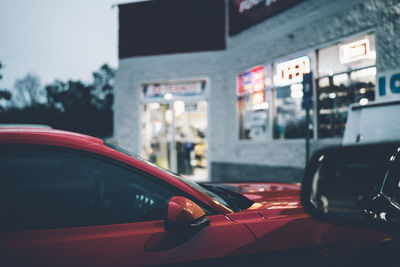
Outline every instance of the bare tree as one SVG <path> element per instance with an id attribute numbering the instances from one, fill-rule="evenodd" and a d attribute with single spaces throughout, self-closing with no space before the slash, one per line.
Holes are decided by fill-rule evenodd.
<path id="1" fill-rule="evenodd" d="M 12 97 L 12 95 L 10 91 L 4 88 L 0 88 L 0 111 L 5 110 L 5 109 L 8 105 Z M 4 66 L 0 60 L 0 71 Z M 0 80 L 4 79 L 3 78 L 3 76 L 1 72 L 0 73 Z"/>
<path id="2" fill-rule="evenodd" d="M 1 60 L 0 63 L 0 70 L 1 70 L 3 66 Z M 3 77 L 1 73 L 0 72 L 0 81 Z"/>
<path id="3" fill-rule="evenodd" d="M 15 104 L 18 106 L 29 106 L 41 103 L 41 99 L 43 96 L 44 91 L 42 89 L 40 83 L 40 78 L 34 74 L 28 73 L 24 78 L 16 80 L 14 86 L 16 90 Z"/>

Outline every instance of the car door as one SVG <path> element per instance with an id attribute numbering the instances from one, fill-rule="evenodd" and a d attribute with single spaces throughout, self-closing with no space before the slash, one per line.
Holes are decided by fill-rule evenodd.
<path id="1" fill-rule="evenodd" d="M 198 231 L 187 233 L 178 229 L 165 231 L 164 224 L 169 199 L 173 196 L 183 194 L 174 188 L 160 182 L 156 177 L 152 177 L 133 168 L 93 154 L 75 150 L 35 145 L 2 145 L 0 151 L 0 169 L 2 173 L 0 181 L 0 210 L 2 217 L 0 224 L 0 266 L 16 265 L 67 266 L 137 266 L 165 264 L 179 262 L 190 262 L 258 252 L 259 248 L 255 238 L 243 224 L 229 220 L 226 216 L 206 210 L 210 225 Z"/>

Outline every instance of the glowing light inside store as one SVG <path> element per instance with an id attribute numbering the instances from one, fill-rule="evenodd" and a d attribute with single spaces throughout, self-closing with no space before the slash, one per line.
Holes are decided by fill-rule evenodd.
<path id="1" fill-rule="evenodd" d="M 291 90 L 291 97 L 294 98 L 302 98 L 303 96 L 303 84 L 301 83 L 296 83 L 298 84 L 293 84 L 290 86 Z"/>
<path id="2" fill-rule="evenodd" d="M 329 93 L 328 97 L 329 95 L 329 98 L 334 99 L 336 98 L 336 94 L 334 93 Z"/>
<path id="3" fill-rule="evenodd" d="M 301 91 L 292 91 L 291 93 L 291 97 L 294 98 L 302 98 L 303 96 L 303 92 Z"/>
<path id="4" fill-rule="evenodd" d="M 155 134 L 159 134 L 160 133 L 162 129 L 162 125 L 161 121 L 158 120 L 154 122 L 154 130 Z"/>
<path id="5" fill-rule="evenodd" d="M 303 84 L 301 83 L 296 83 L 298 84 L 293 84 L 290 86 L 292 91 L 302 91 L 303 89 Z"/>
<path id="6" fill-rule="evenodd" d="M 182 115 L 185 111 L 185 103 L 182 101 L 176 101 L 174 104 L 174 113 L 176 117 L 178 117 Z"/>
<path id="7" fill-rule="evenodd" d="M 173 96 L 171 95 L 173 94 L 167 93 L 164 95 L 164 98 L 167 100 L 171 100 Z"/>
<path id="8" fill-rule="evenodd" d="M 267 102 L 263 102 L 265 103 L 257 104 L 256 104 L 252 106 L 253 110 L 256 110 L 265 109 L 265 110 L 269 108 L 269 103 Z"/>
<path id="9" fill-rule="evenodd" d="M 343 73 L 345 74 L 341 74 L 333 76 L 333 83 L 338 85 L 345 84 L 348 82 L 349 78 L 347 73 Z"/>
<path id="10" fill-rule="evenodd" d="M 357 80 L 365 82 L 373 82 L 375 81 L 376 69 L 375 67 L 370 67 L 372 68 L 368 68 L 352 72 L 350 76 L 352 80 Z M 372 79 L 374 80 L 371 80 Z"/>
<path id="11" fill-rule="evenodd" d="M 329 80 L 329 78 L 327 77 L 323 77 L 325 78 L 321 78 L 318 80 L 319 86 L 320 87 L 328 87 L 330 85 Z"/>
<path id="12" fill-rule="evenodd" d="M 369 102 L 367 98 L 361 98 L 359 102 L 360 104 L 361 105 L 365 105 L 369 103 L 367 102 Z"/>
<path id="13" fill-rule="evenodd" d="M 165 116 L 165 121 L 168 122 L 166 123 L 170 125 L 172 122 L 173 114 L 171 109 L 167 110 L 166 109 Z"/>
<path id="14" fill-rule="evenodd" d="M 150 103 L 149 106 L 150 109 L 155 110 L 159 109 L 160 105 L 159 103 Z"/>

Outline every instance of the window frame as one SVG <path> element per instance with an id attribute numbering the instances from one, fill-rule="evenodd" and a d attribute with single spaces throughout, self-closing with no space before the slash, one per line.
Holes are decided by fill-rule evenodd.
<path id="1" fill-rule="evenodd" d="M 316 129 L 317 133 L 317 138 L 320 139 L 338 138 L 343 139 L 344 135 L 344 132 L 346 127 L 343 128 L 343 132 L 342 136 L 322 136 L 321 131 L 321 110 L 322 110 L 321 106 L 322 106 L 320 98 L 321 93 L 323 93 L 319 84 L 320 79 L 329 79 L 329 86 L 328 86 L 330 90 L 335 86 L 334 83 L 333 78 L 338 75 L 342 75 L 346 74 L 350 77 L 351 73 L 368 69 L 375 68 L 376 70 L 376 65 L 369 65 L 371 66 L 366 66 L 361 68 L 353 69 L 343 72 L 333 73 L 332 75 L 328 75 L 317 77 L 313 80 L 315 80 L 316 93 L 315 97 L 316 107 L 315 116 L 316 114 L 317 125 Z M 352 102 L 354 103 L 350 103 L 346 110 L 347 115 L 346 116 L 346 123 L 347 125 L 348 111 L 350 105 L 359 103 L 357 102 Z M 376 87 L 377 85 L 375 80 L 374 89 L 374 97 L 371 101 L 375 101 L 376 91 Z M 377 75 L 375 73 L 375 79 Z M 350 90 L 347 91 L 350 92 Z"/>
<path id="2" fill-rule="evenodd" d="M 268 137 L 264 140 L 242 139 L 240 137 L 240 131 L 239 112 L 236 107 L 236 113 L 238 140 L 241 143 L 257 143 L 280 142 L 289 142 L 303 140 L 304 138 L 286 138 L 276 139 L 273 135 L 275 126 L 274 121 L 277 115 L 276 91 L 277 90 L 273 80 L 275 73 L 275 65 L 279 63 L 303 56 L 309 56 L 311 61 L 311 70 L 313 74 L 313 105 L 312 109 L 311 120 L 313 127 L 312 131 L 313 135 L 311 139 L 316 140 L 341 139 L 344 137 L 320 137 L 319 131 L 320 125 L 319 117 L 318 82 L 319 79 L 343 73 L 347 73 L 348 71 L 333 73 L 333 75 L 320 75 L 319 70 L 320 50 L 348 42 L 350 40 L 359 38 L 364 35 L 372 35 L 374 39 L 376 58 L 378 58 L 379 51 L 376 46 L 376 31 L 373 27 L 350 35 L 339 37 L 331 41 L 325 42 L 320 44 L 316 44 L 310 47 L 286 54 L 286 55 L 268 58 L 256 64 L 252 64 L 246 69 L 249 70 L 253 66 L 263 65 L 267 69 L 269 69 L 269 73 L 265 73 L 271 76 L 270 84 L 267 84 L 265 92 L 269 91 L 270 95 L 269 101 L 269 112 L 268 116 L 269 122 L 267 126 L 269 133 L 267 132 Z M 377 66 L 375 59 L 375 64 L 351 69 L 349 73 L 353 71 L 361 70 Z M 243 73 L 245 68 L 236 69 L 236 78 L 239 73 Z M 237 95 L 235 93 L 235 102 L 237 108 L 238 99 Z M 376 95 L 376 88 L 377 84 L 375 82 L 375 97 Z"/>
<path id="3" fill-rule="evenodd" d="M 246 68 L 235 69 L 235 99 L 237 131 L 237 138 L 241 143 L 256 142 L 270 142 L 272 138 L 271 117 L 272 101 L 271 103 L 273 97 L 271 87 L 272 79 L 271 64 L 263 62 L 259 64 L 255 64 Z M 259 109 L 266 113 L 266 118 L 264 122 L 265 132 L 266 138 L 262 139 L 252 138 L 245 138 L 244 130 L 241 128 L 244 128 L 245 120 L 244 112 L 239 108 L 239 102 L 243 101 L 244 103 L 246 97 L 250 97 L 255 93 L 249 92 L 245 92 L 241 94 L 238 94 L 238 78 L 239 76 L 252 71 L 253 69 L 263 67 L 264 73 L 264 88 L 262 91 L 264 94 L 264 103 L 268 105 L 266 109 Z"/>
<path id="4" fill-rule="evenodd" d="M 348 74 L 349 77 L 352 72 L 354 72 L 370 68 L 377 68 L 377 57 L 378 55 L 376 43 L 376 33 L 374 29 L 370 29 L 348 36 L 339 39 L 321 46 L 316 47 L 315 51 L 316 55 L 316 65 L 314 81 L 315 94 L 314 95 L 314 121 L 315 119 L 314 133 L 315 139 L 321 140 L 328 139 L 343 139 L 343 135 L 341 136 L 321 136 L 321 130 L 320 125 L 321 117 L 320 119 L 321 102 L 319 99 L 320 93 L 319 80 L 326 78 L 330 79 L 329 80 L 329 87 L 332 88 L 333 82 L 332 80 L 334 76 L 345 74 Z M 374 64 L 366 64 L 365 66 L 351 67 L 346 70 L 338 71 L 334 71 L 328 74 L 320 74 L 320 66 L 321 50 L 322 50 L 334 47 L 339 47 L 351 43 L 356 42 L 364 38 L 371 38 L 374 40 L 375 62 Z M 374 91 L 375 94 L 374 99 L 376 99 L 377 85 L 376 80 L 377 74 L 375 74 L 375 78 Z M 346 114 L 346 124 L 347 122 L 348 114 Z M 343 127 L 343 134 L 344 132 L 346 127 Z M 354 102 L 353 104 L 358 102 Z"/>
<path id="5" fill-rule="evenodd" d="M 313 47 L 311 48 L 305 49 L 272 59 L 270 60 L 271 72 L 271 86 L 270 90 L 272 91 L 271 102 L 271 135 L 270 137 L 273 142 L 289 142 L 299 140 L 304 140 L 306 136 L 302 137 L 288 138 L 277 138 L 274 136 L 275 126 L 276 128 L 275 121 L 278 115 L 278 106 L 277 94 L 281 87 L 275 83 L 274 78 L 276 74 L 276 68 L 278 64 L 282 63 L 303 57 L 309 57 L 310 63 L 310 72 L 313 73 L 313 89 L 312 96 L 313 104 L 310 110 L 310 122 L 312 125 L 312 134 L 310 139 L 314 140 L 317 139 L 316 132 L 317 123 L 316 118 L 315 112 L 316 108 L 316 89 L 315 82 L 318 77 L 316 74 L 318 58 L 317 52 L 318 48 Z"/>

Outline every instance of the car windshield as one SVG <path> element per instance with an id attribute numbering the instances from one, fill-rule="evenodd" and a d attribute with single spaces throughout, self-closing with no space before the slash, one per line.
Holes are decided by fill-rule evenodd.
<path id="1" fill-rule="evenodd" d="M 134 158 L 154 167 L 161 171 L 166 173 L 182 182 L 191 187 L 201 192 L 206 194 L 212 198 L 220 204 L 221 204 L 227 207 L 232 210 L 235 210 L 224 198 L 217 194 L 209 190 L 197 183 L 179 175 L 167 169 L 161 167 L 149 161 L 144 159 L 138 155 L 119 147 L 113 144 L 106 142 L 104 142 L 105 145 L 117 151 Z"/>

